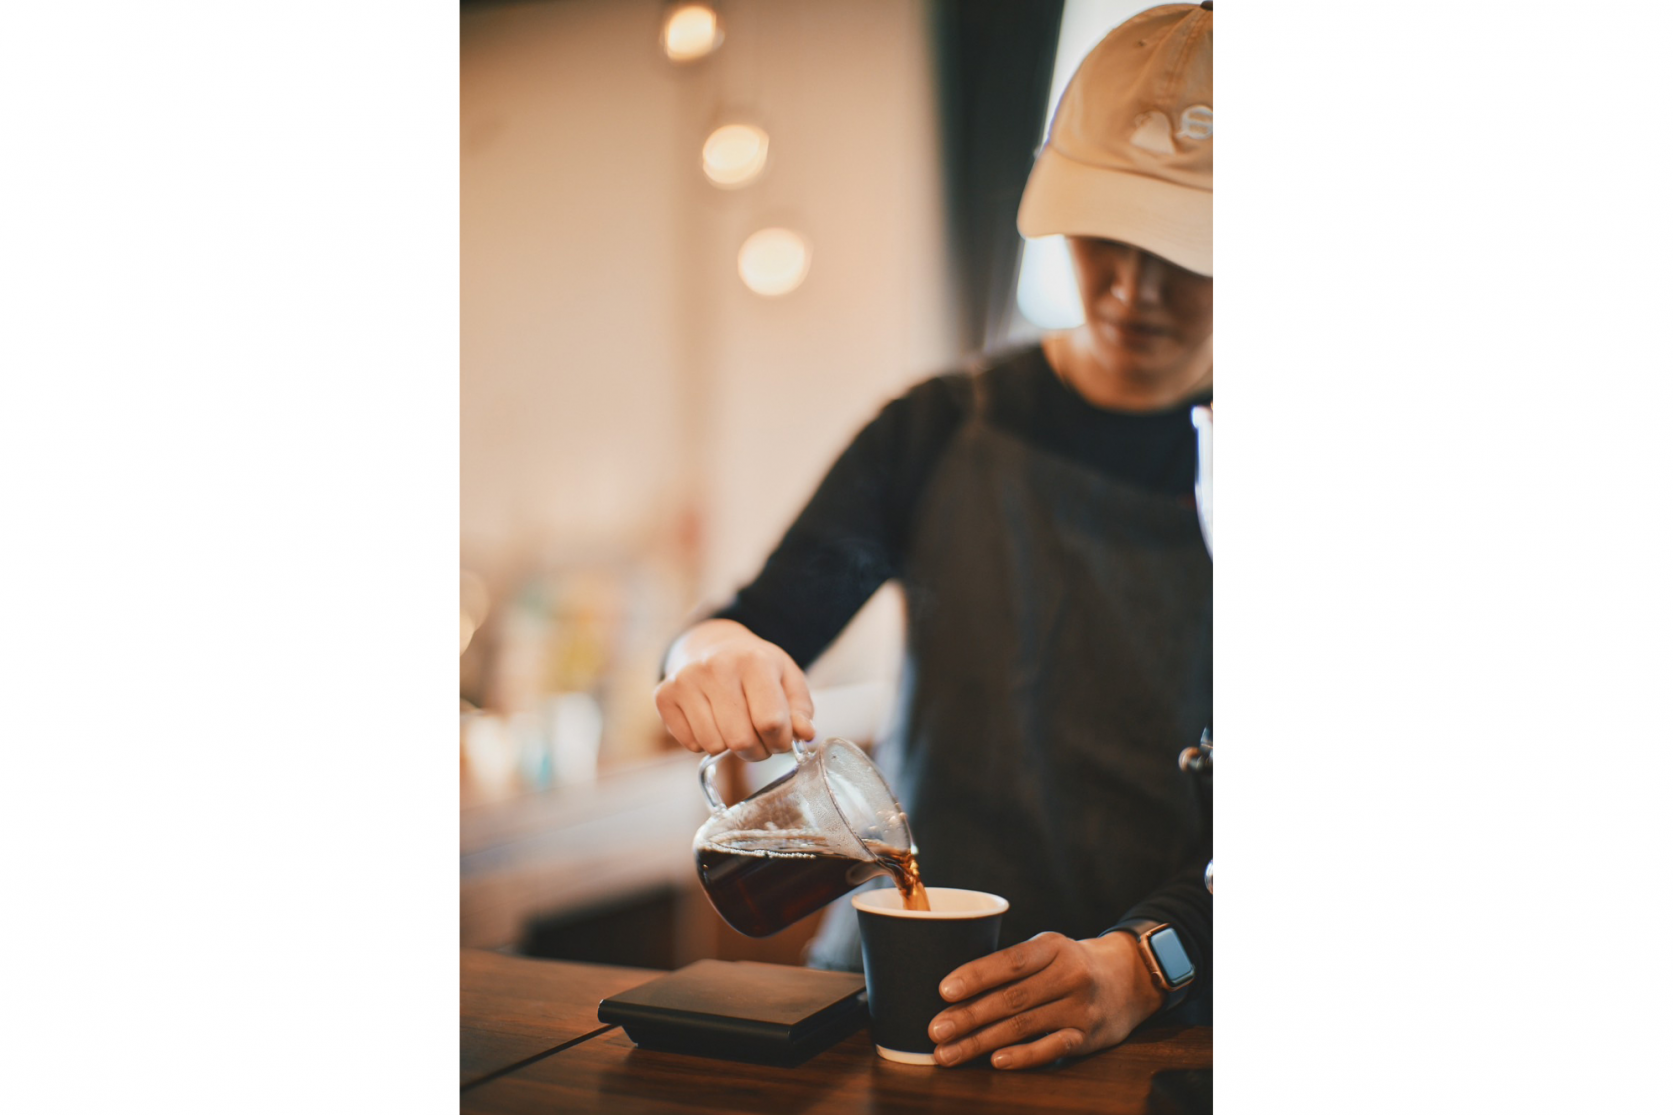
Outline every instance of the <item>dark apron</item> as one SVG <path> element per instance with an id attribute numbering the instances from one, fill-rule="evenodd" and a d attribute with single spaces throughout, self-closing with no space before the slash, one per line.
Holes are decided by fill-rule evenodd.
<path id="1" fill-rule="evenodd" d="M 952 439 L 923 494 L 902 577 L 908 608 L 907 640 L 895 736 L 879 745 L 876 760 L 908 813 L 926 885 L 990 891 L 1011 901 L 1002 923 L 1001 948 L 1051 929 L 1079 939 L 1098 935 L 1188 866 L 1206 859 L 1211 840 L 1211 803 L 1203 780 L 1180 771 L 1177 756 L 1212 724 L 1212 569 L 1191 501 L 1145 491 L 1030 444 L 988 421 L 984 376 L 976 375 L 973 413 Z M 809 957 L 813 964 L 857 970 L 860 966 L 855 914 L 847 900 L 833 904 Z M 1183 410 L 1181 446 L 1194 447 Z"/>

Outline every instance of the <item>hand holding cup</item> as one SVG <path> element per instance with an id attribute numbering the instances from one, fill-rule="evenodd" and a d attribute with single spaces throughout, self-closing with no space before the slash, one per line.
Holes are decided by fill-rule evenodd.
<path id="1" fill-rule="evenodd" d="M 1162 995 L 1151 982 L 1134 939 L 1124 932 L 1078 941 L 1052 931 L 954 968 L 939 984 L 942 999 L 957 1004 L 938 1013 L 928 1025 L 936 1063 L 950 1067 L 987 1054 L 997 1069 L 1032 1068 L 1072 1054 L 1085 1054 L 1121 1042 L 1139 1024 L 1162 1007 Z"/>

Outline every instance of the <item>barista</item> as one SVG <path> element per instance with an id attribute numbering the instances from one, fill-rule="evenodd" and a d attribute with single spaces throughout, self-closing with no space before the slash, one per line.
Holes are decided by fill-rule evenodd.
<path id="1" fill-rule="evenodd" d="M 1153 7 L 1112 31 L 1089 55 L 1066 90 L 1024 195 L 1017 225 L 1025 236 L 1066 235 L 1087 323 L 971 370 L 927 380 L 884 408 L 840 457 L 755 580 L 674 644 L 655 700 L 668 729 L 688 750 L 758 759 L 814 736 L 812 699 L 803 673 L 881 583 L 900 579 L 908 606 L 907 643 L 895 737 L 880 742 L 876 759 L 910 817 L 926 883 L 996 892 L 1010 900 L 998 952 L 947 974 L 941 989 L 950 1006 L 930 1024 L 942 1065 L 988 1056 L 996 1068 L 1024 1068 L 1114 1044 L 1157 1011 L 1207 1002 L 1213 919 L 1202 877 L 1212 839 L 1207 786 L 1179 769 L 1175 757 L 1211 723 L 1211 570 L 1191 499 L 1195 460 L 1190 408 L 1212 399 L 1212 14 L 1208 4 Z M 853 911 L 841 902 L 830 907 L 811 959 L 826 966 L 859 967 Z"/>

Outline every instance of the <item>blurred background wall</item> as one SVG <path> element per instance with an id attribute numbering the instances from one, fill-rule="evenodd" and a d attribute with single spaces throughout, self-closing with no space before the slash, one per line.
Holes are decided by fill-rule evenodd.
<path id="1" fill-rule="evenodd" d="M 726 40 L 713 57 L 676 67 L 657 47 L 663 5 L 649 0 L 561 0 L 463 9 L 461 50 L 461 283 L 461 560 L 502 601 L 531 572 L 572 564 L 647 560 L 682 577 L 657 618 L 668 635 L 696 601 L 722 596 L 751 575 L 832 458 L 885 398 L 952 359 L 927 26 L 923 5 L 892 0 L 734 3 L 724 6 Z M 771 300 L 749 292 L 736 276 L 737 246 L 766 224 L 793 225 L 813 251 L 807 280 L 792 294 Z M 725 192 L 704 178 L 698 154 L 709 129 L 731 117 L 759 120 L 770 136 L 770 167 L 755 185 Z M 827 678 L 881 676 L 874 659 L 887 654 L 888 622 L 874 618 L 824 664 Z"/>
<path id="2" fill-rule="evenodd" d="M 673 5 L 656 0 L 543 0 L 461 6 L 461 879 L 463 943 L 656 965 L 727 953 L 795 960 L 796 940 L 760 949 L 709 923 L 705 903 L 691 903 L 690 836 L 703 816 L 690 755 L 672 751 L 649 698 L 666 645 L 688 621 L 751 577 L 838 452 L 883 403 L 917 380 L 954 366 L 961 353 L 1028 334 L 1008 316 L 1016 280 L 1015 206 L 1042 124 L 1062 5 L 975 0 L 723 0 L 718 47 L 696 60 L 672 61 L 662 39 Z M 822 733 L 876 736 L 899 662 L 899 596 L 886 587 L 811 672 Z M 740 280 L 739 247 L 766 227 L 794 229 L 810 249 L 805 279 L 789 293 L 766 298 Z M 727 123 L 750 123 L 768 135 L 766 167 L 744 186 L 719 188 L 703 172 L 704 140 Z"/>

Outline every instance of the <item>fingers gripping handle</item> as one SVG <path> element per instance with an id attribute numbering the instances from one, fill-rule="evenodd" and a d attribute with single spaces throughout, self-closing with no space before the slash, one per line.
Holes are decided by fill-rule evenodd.
<path id="1" fill-rule="evenodd" d="M 714 784 L 714 771 L 721 760 L 728 752 L 705 756 L 700 763 L 698 772 L 700 787 L 705 800 L 713 814 L 718 814 L 727 809 Z M 810 745 L 800 740 L 793 740 L 793 752 L 799 765 L 815 753 Z"/>

